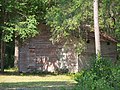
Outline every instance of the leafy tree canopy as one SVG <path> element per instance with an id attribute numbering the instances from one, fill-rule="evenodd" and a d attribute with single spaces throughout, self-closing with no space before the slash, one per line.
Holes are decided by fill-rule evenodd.
<path id="1" fill-rule="evenodd" d="M 80 32 L 83 32 L 87 30 L 93 30 L 93 0 L 61 0 L 57 2 L 57 5 L 52 7 L 48 9 L 46 16 L 46 19 L 48 26 L 49 24 L 52 29 L 51 32 L 53 33 L 52 38 L 52 40 L 57 41 L 62 37 L 73 36 L 72 34 L 71 36 L 71 32 L 75 31 L 80 34 Z M 100 31 L 102 32 L 106 32 L 108 34 L 115 34 L 120 35 L 119 33 L 120 31 L 120 4 L 119 0 L 99 0 L 99 21 Z"/>
<path id="2" fill-rule="evenodd" d="M 15 32 L 17 33 L 16 36 L 22 39 L 25 39 L 29 37 L 34 36 L 38 33 L 36 26 L 37 26 L 38 22 L 45 22 L 45 18 L 48 25 L 50 25 L 52 34 L 52 40 L 54 41 L 58 41 L 62 38 L 64 37 L 65 38 L 70 37 L 75 35 L 72 34 L 75 34 L 77 36 L 74 38 L 79 37 L 80 39 L 81 34 L 86 30 L 93 30 L 93 0 L 47 0 L 0 0 L 0 20 L 2 21 L 0 27 L 1 29 L 2 27 L 2 32 L 5 32 L 5 35 L 4 40 L 7 41 L 12 40 L 13 34 Z M 106 32 L 110 34 L 116 33 L 118 37 L 120 34 L 120 4 L 119 0 L 101 0 L 103 1 L 99 1 L 99 18 L 100 30 Z"/>
<path id="3" fill-rule="evenodd" d="M 41 22 L 45 22 L 44 17 L 46 13 L 46 9 L 50 7 L 55 4 L 56 1 L 54 0 L 0 0 L 0 18 L 2 22 L 1 23 L 0 27 L 2 31 L 3 33 L 4 31 L 4 41 L 9 42 L 7 41 L 11 41 L 13 40 L 14 32 L 16 37 L 17 38 L 21 38 L 23 40 L 27 38 L 35 36 L 38 33 L 37 28 L 38 21 L 39 23 Z"/>

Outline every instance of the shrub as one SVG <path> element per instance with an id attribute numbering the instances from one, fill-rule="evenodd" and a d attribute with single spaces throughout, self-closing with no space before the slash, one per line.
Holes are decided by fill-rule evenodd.
<path id="1" fill-rule="evenodd" d="M 57 68 L 55 71 L 55 73 L 60 74 L 65 74 L 69 72 L 69 69 L 65 67 L 61 68 Z"/>
<path id="2" fill-rule="evenodd" d="M 74 78 L 78 83 L 77 88 L 76 86 L 75 90 L 120 90 L 120 66 L 118 65 L 113 65 L 113 64 L 110 60 L 102 58 L 96 58 L 98 59 L 93 59 L 91 64 L 89 68 L 80 72 L 76 74 L 75 74 Z"/>

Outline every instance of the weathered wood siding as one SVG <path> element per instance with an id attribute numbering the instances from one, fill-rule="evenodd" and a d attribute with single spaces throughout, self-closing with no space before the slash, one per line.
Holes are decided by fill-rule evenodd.
<path id="1" fill-rule="evenodd" d="M 102 51 L 101 49 L 102 53 L 102 56 L 108 58 L 109 58 L 114 61 L 116 61 L 117 57 L 117 43 L 109 41 L 104 42 L 106 41 L 102 42 L 101 41 L 101 45 L 102 49 L 101 47 Z"/>
<path id="2" fill-rule="evenodd" d="M 65 70 L 65 69 L 69 71 L 70 72 L 77 72 L 77 66 L 78 68 L 77 63 L 78 65 L 77 60 L 75 55 L 76 55 L 72 48 L 68 48 L 67 51 L 65 51 L 66 49 L 63 48 L 62 45 L 53 45 L 51 41 L 49 40 L 50 38 L 50 34 L 49 29 L 46 25 L 42 24 L 41 24 L 39 28 L 41 29 L 41 31 L 40 35 L 37 36 L 26 41 L 25 44 L 20 47 L 19 60 L 19 66 L 20 72 L 24 72 L 39 71 L 44 72 L 42 71 L 53 72 L 56 70 L 60 71 L 58 70 L 62 69 L 60 70 Z"/>
<path id="3" fill-rule="evenodd" d="M 80 70 L 87 67 L 88 66 L 89 66 L 90 57 L 91 58 L 95 56 L 95 43 L 94 39 L 90 38 L 92 39 L 89 39 L 89 43 L 86 43 L 86 48 L 85 49 L 79 57 L 78 62 L 79 70 L 77 71 L 81 71 Z M 118 43 L 114 42 L 108 40 L 104 40 L 106 41 L 101 41 L 101 52 L 103 57 L 111 59 L 114 63 L 115 62 L 117 58 L 117 44 Z"/>
<path id="4" fill-rule="evenodd" d="M 28 40 L 20 47 L 19 58 L 19 68 L 20 72 L 26 72 L 37 71 L 44 72 L 42 71 L 53 72 L 58 71 L 63 72 L 67 71 L 75 73 L 88 66 L 89 59 L 93 57 L 91 56 L 95 56 L 95 49 L 94 34 L 92 33 L 93 35 L 89 37 L 89 41 L 90 42 L 86 43 L 86 48 L 78 58 L 78 56 L 75 52 L 73 45 L 69 45 L 69 47 L 65 48 L 62 45 L 62 44 L 53 45 L 51 41 L 49 40 L 50 38 L 50 34 L 49 29 L 46 25 L 42 24 L 39 24 L 41 25 L 37 28 L 41 29 L 41 30 L 40 34 L 35 37 Z M 113 61 L 115 61 L 117 57 L 117 43 L 106 39 L 103 37 L 101 37 L 101 48 L 102 56 L 106 57 L 110 57 Z M 62 70 L 64 71 L 59 71 Z"/>

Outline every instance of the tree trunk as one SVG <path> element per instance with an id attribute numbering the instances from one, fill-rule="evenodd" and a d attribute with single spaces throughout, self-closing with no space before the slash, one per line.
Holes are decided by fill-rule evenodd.
<path id="1" fill-rule="evenodd" d="M 14 60 L 14 67 L 19 68 L 18 59 L 19 61 L 19 43 L 17 39 L 15 39 L 15 46 L 14 57 L 15 57 Z"/>
<path id="2" fill-rule="evenodd" d="M 0 45 L 1 49 L 1 52 L 0 50 L 1 56 L 1 73 L 4 73 L 4 66 L 5 56 L 5 52 L 6 46 L 4 40 L 3 40 L 5 32 L 2 27 L 1 34 L 1 47 Z M 1 24 L 0 22 L 1 26 L 3 26 L 5 25 L 5 22 L 7 22 L 7 14 L 5 6 L 2 6 L 1 11 L 2 14 L 1 15 L 2 19 L 1 17 Z M 6 0 L 3 0 L 4 5 L 6 5 Z"/>
<path id="3" fill-rule="evenodd" d="M 96 51 L 96 55 L 99 56 L 101 52 L 100 41 L 100 36 L 99 27 L 98 14 L 98 0 L 94 0 L 94 27 L 95 39 L 95 43 Z"/>
<path id="4" fill-rule="evenodd" d="M 4 66 L 5 54 L 5 43 L 1 38 L 1 73 L 4 73 Z M 1 36 L 3 37 L 3 33 L 4 34 L 3 32 Z"/>

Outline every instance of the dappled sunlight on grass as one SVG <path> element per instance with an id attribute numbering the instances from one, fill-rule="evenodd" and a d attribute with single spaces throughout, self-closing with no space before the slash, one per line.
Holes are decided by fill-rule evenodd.
<path id="1" fill-rule="evenodd" d="M 73 78 L 69 75 L 63 74 L 65 75 L 59 75 L 51 73 L 45 73 L 47 74 L 41 73 L 30 73 L 32 74 L 28 73 L 20 73 L 14 72 L 16 71 L 12 69 L 10 70 L 5 70 L 5 73 L 4 74 L 0 74 L 0 90 L 71 90 L 76 83 Z"/>
<path id="2" fill-rule="evenodd" d="M 22 75 L 24 74 L 19 75 L 15 75 L 9 74 L 10 75 L 4 74 L 6 75 L 0 75 L 0 90 L 5 90 L 3 89 L 7 90 L 5 89 L 10 90 L 8 89 L 12 90 L 10 89 L 14 90 L 23 88 L 21 89 L 24 90 L 24 89 L 27 90 L 63 90 L 60 88 L 67 88 L 67 90 L 69 90 L 77 83 L 70 77 L 72 76 L 64 75 L 46 75 L 48 74 L 44 75 Z M 32 89 L 35 88 L 37 89 Z"/>

